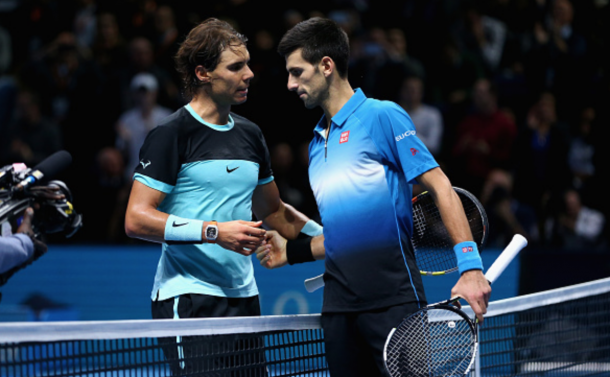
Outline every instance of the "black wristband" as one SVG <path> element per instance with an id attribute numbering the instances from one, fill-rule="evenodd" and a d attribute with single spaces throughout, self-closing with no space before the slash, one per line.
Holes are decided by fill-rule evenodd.
<path id="1" fill-rule="evenodd" d="M 315 261 L 311 248 L 311 243 L 312 237 L 306 237 L 308 238 L 293 240 L 288 240 L 286 247 L 286 257 L 289 265 L 293 265 L 293 264 L 309 262 Z"/>

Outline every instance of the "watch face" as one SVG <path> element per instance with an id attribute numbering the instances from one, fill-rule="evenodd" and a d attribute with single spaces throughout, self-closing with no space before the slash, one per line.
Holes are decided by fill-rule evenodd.
<path id="1" fill-rule="evenodd" d="M 213 226 L 208 226 L 206 229 L 206 238 L 208 239 L 215 240 L 217 236 L 217 227 Z"/>

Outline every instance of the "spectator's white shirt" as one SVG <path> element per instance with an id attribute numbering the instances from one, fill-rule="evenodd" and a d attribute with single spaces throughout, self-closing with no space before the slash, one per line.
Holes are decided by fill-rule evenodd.
<path id="1" fill-rule="evenodd" d="M 143 118 L 140 110 L 136 108 L 127 111 L 121 115 L 118 122 L 119 134 L 117 139 L 116 146 L 119 150 L 126 152 L 127 157 L 125 173 L 126 177 L 131 180 L 133 172 L 139 161 L 139 152 L 149 131 L 156 127 L 161 121 L 172 113 L 171 110 L 161 106 L 155 106 L 148 119 Z"/>
<path id="2" fill-rule="evenodd" d="M 422 141 L 433 155 L 437 155 L 440 151 L 444 127 L 442 115 L 437 108 L 422 103 L 417 109 L 408 112 L 417 130 L 417 135 Z"/>

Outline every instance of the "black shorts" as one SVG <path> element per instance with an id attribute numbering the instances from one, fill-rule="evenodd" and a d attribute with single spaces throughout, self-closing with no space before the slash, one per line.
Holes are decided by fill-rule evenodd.
<path id="1" fill-rule="evenodd" d="M 153 319 L 164 319 L 220 317 L 249 316 L 259 316 L 261 313 L 259 300 L 258 296 L 243 298 L 231 298 L 197 294 L 185 294 L 180 296 L 160 301 L 152 301 L 152 315 Z M 177 310 L 174 309 L 177 302 Z"/>
<path id="2" fill-rule="evenodd" d="M 326 356 L 330 371 L 331 377 L 365 377 L 388 376 L 383 361 L 383 350 L 389 331 L 400 323 L 403 318 L 419 309 L 418 303 L 409 303 L 363 312 L 323 313 L 322 318 Z"/>
<path id="3" fill-rule="evenodd" d="M 184 336 L 157 339 L 162 347 L 166 361 L 169 363 L 173 376 L 236 377 L 241 376 L 266 377 L 265 357 L 263 349 L 264 341 L 258 334 L 230 334 L 228 335 L 200 336 Z M 243 298 L 231 298 L 194 294 L 186 294 L 178 297 L 165 300 L 152 302 L 152 315 L 153 319 L 250 316 L 257 316 L 261 314 L 258 296 Z"/>

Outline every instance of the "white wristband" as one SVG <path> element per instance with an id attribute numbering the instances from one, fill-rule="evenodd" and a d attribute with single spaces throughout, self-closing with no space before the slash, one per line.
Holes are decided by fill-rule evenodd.
<path id="1" fill-rule="evenodd" d="M 203 222 L 202 220 L 186 219 L 171 215 L 170 215 L 167 220 L 165 227 L 165 232 L 164 237 L 166 241 L 201 242 L 202 240 L 202 234 Z"/>
<path id="2" fill-rule="evenodd" d="M 323 233 L 323 227 L 319 224 L 313 220 L 309 220 L 303 227 L 300 232 L 305 234 L 311 237 L 313 237 L 324 234 Z"/>

